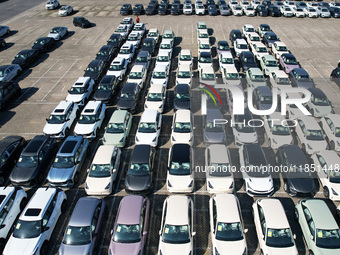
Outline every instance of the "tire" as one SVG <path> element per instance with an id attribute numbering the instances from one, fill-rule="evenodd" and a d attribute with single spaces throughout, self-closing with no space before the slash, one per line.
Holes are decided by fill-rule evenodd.
<path id="1" fill-rule="evenodd" d="M 20 209 L 21 211 L 24 210 L 25 207 L 27 203 L 27 198 L 25 198 L 27 197 L 23 198 L 20 204 Z"/>
<path id="2" fill-rule="evenodd" d="M 335 145 L 334 141 L 331 141 L 330 144 L 330 148 L 331 150 L 335 150 Z"/>
<path id="3" fill-rule="evenodd" d="M 328 187 L 325 186 L 323 189 L 323 193 L 326 198 L 329 198 L 329 191 Z"/>
<path id="4" fill-rule="evenodd" d="M 3 185 L 5 181 L 5 178 L 2 176 L 0 176 L 0 185 Z"/>
<path id="5" fill-rule="evenodd" d="M 61 213 L 64 214 L 67 210 L 67 200 L 65 199 L 62 204 L 61 207 Z"/>
<path id="6" fill-rule="evenodd" d="M 288 192 L 290 191 L 287 183 L 285 181 L 284 183 L 284 190 L 286 193 L 290 193 Z"/>
<path id="7" fill-rule="evenodd" d="M 74 185 L 79 182 L 79 173 L 76 173 L 74 177 L 74 181 L 73 185 Z"/>
<path id="8" fill-rule="evenodd" d="M 42 246 L 40 250 L 40 255 L 46 255 L 47 254 L 49 250 L 49 246 L 48 241 L 45 241 Z"/>
<path id="9" fill-rule="evenodd" d="M 296 208 L 294 210 L 294 216 L 295 220 L 298 220 L 299 218 L 299 214 Z"/>
<path id="10" fill-rule="evenodd" d="M 268 147 L 271 148 L 271 139 L 268 139 Z"/>

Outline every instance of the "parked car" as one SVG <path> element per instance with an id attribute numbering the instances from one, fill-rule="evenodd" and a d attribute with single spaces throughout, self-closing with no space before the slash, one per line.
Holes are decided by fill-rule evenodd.
<path id="1" fill-rule="evenodd" d="M 6 108 L 7 104 L 15 98 L 21 95 L 21 89 L 18 84 L 18 83 L 11 81 L 9 82 L 0 82 L 0 110 Z"/>
<path id="2" fill-rule="evenodd" d="M 2 38 L 0 38 L 0 48 L 5 48 L 6 45 L 6 41 Z"/>
<path id="3" fill-rule="evenodd" d="M 124 17 L 120 24 L 128 26 L 129 30 L 130 33 L 133 28 L 134 26 L 134 21 L 132 17 L 126 17 L 125 19 Z"/>
<path id="4" fill-rule="evenodd" d="M 92 60 L 88 65 L 84 72 L 84 77 L 90 77 L 95 83 L 99 82 L 103 75 L 105 70 L 105 63 L 101 60 Z"/>
<path id="5" fill-rule="evenodd" d="M 23 69 L 28 68 L 36 61 L 39 56 L 39 51 L 34 49 L 27 49 L 21 51 L 16 55 L 11 63 L 13 65 L 18 65 Z"/>
<path id="6" fill-rule="evenodd" d="M 264 76 L 259 68 L 249 68 L 246 72 L 246 80 L 249 87 L 255 88 L 261 86 L 265 86 L 267 85 Z"/>
<path id="7" fill-rule="evenodd" d="M 67 27 L 55 27 L 52 29 L 51 30 L 47 36 L 47 37 L 51 37 L 55 39 L 57 41 L 62 39 L 68 32 L 68 31 Z"/>
<path id="8" fill-rule="evenodd" d="M 260 61 L 262 57 L 269 54 L 267 49 L 265 45 L 261 42 L 255 42 L 250 45 L 250 47 L 253 53 L 257 60 L 258 61 Z M 257 67 L 256 65 L 255 67 Z"/>
<path id="9" fill-rule="evenodd" d="M 245 51 L 249 51 L 248 45 L 246 41 L 243 39 L 236 39 L 234 43 L 234 48 L 235 54 L 238 58 L 240 56 L 241 52 Z"/>
<path id="10" fill-rule="evenodd" d="M 275 58 L 279 60 L 281 55 L 285 54 L 289 54 L 290 53 L 288 49 L 287 48 L 287 47 L 283 42 L 277 41 L 272 44 L 272 52 Z"/>
<path id="11" fill-rule="evenodd" d="M 272 87 L 272 88 L 276 88 L 280 91 L 282 89 L 287 89 L 292 88 L 290 81 L 287 74 L 284 71 L 280 70 L 276 70 L 270 74 L 270 83 Z"/>
<path id="12" fill-rule="evenodd" d="M 117 34 L 118 34 L 123 38 L 121 39 L 126 40 L 129 33 L 129 25 L 119 25 L 116 29 L 114 33 Z"/>
<path id="13" fill-rule="evenodd" d="M 145 51 L 149 52 L 152 57 L 155 54 L 156 50 L 156 46 L 157 42 L 152 38 L 146 38 L 144 41 L 144 42 L 141 48 L 141 51 Z"/>
<path id="14" fill-rule="evenodd" d="M 323 117 L 329 114 L 334 113 L 334 111 L 330 101 L 328 99 L 324 92 L 320 89 L 316 88 L 310 88 L 308 89 L 311 94 L 311 98 L 306 104 L 306 106 L 312 115 L 312 116 L 317 117 Z"/>
<path id="15" fill-rule="evenodd" d="M 79 77 L 76 81 L 68 91 L 68 94 L 66 98 L 66 101 L 70 101 L 75 103 L 79 106 L 81 107 L 85 105 L 90 96 L 94 89 L 94 80 L 89 77 Z"/>
<path id="16" fill-rule="evenodd" d="M 232 52 L 224 52 L 218 55 L 219 59 L 219 61 L 220 71 L 223 72 L 223 69 L 229 67 L 235 67 L 235 64 L 234 59 L 231 53 Z"/>
<path id="17" fill-rule="evenodd" d="M 110 36 L 110 37 L 107 41 L 107 45 L 111 45 L 112 46 L 116 49 L 119 49 L 122 45 L 123 41 L 123 37 L 118 33 L 115 33 Z"/>
<path id="18" fill-rule="evenodd" d="M 292 10 L 295 16 L 300 18 L 304 18 L 306 15 L 303 8 L 296 7 L 292 7 Z"/>
<path id="19" fill-rule="evenodd" d="M 291 71 L 296 68 L 300 68 L 300 64 L 299 63 L 293 55 L 289 53 L 283 53 L 279 58 L 279 63 L 282 68 L 285 72 L 285 73 L 289 74 L 290 72 Z"/>
<path id="20" fill-rule="evenodd" d="M 264 34 L 268 32 L 272 32 L 272 31 L 269 25 L 267 24 L 260 24 L 258 27 L 257 31 L 260 37 L 263 38 Z"/>
<path id="21" fill-rule="evenodd" d="M 7 26 L 5 26 L 1 25 L 0 28 L 0 37 L 4 36 L 5 35 L 9 35 L 11 32 L 10 28 Z"/>
<path id="22" fill-rule="evenodd" d="M 254 127 L 249 125 L 248 124 L 249 120 L 251 120 L 254 118 L 248 108 L 245 108 L 244 114 L 242 115 L 237 115 L 233 114 L 232 117 L 232 122 L 235 123 L 241 123 L 239 124 L 234 124 L 232 127 L 233 134 L 234 138 L 234 142 L 236 146 L 241 146 L 242 144 L 251 143 L 257 143 L 258 141 L 258 136 Z M 242 122 L 246 124 L 245 125 L 241 124 Z"/>
<path id="23" fill-rule="evenodd" d="M 308 73 L 302 68 L 294 68 L 294 69 L 290 71 L 289 76 L 290 79 L 293 87 L 299 87 L 307 89 L 310 88 L 314 88 L 315 86 L 314 82 L 313 81 L 310 77 Z"/>
<path id="24" fill-rule="evenodd" d="M 135 139 L 136 144 L 148 144 L 154 147 L 156 147 L 158 143 L 160 132 L 161 131 L 162 115 L 156 110 L 145 110 L 141 116 L 137 131 L 135 138 Z"/>
<path id="25" fill-rule="evenodd" d="M 268 16 L 268 10 L 265 5 L 260 4 L 260 6 L 259 4 L 256 8 L 256 12 L 259 16 L 263 16 L 264 17 Z"/>
<path id="26" fill-rule="evenodd" d="M 192 145 L 193 145 L 193 138 L 194 140 L 193 131 L 194 130 L 193 123 L 193 118 L 191 113 L 190 110 L 186 109 L 180 109 L 175 112 L 171 128 L 171 144 L 182 143 L 186 143 Z"/>
<path id="27" fill-rule="evenodd" d="M 220 143 L 224 144 L 226 140 L 226 136 L 225 125 L 220 124 L 213 122 L 217 119 L 222 119 L 222 115 L 219 109 L 215 108 L 207 108 L 207 110 L 206 115 L 202 118 L 204 118 L 203 135 L 203 140 L 204 144 L 213 144 Z"/>
<path id="28" fill-rule="evenodd" d="M 0 66 L 0 82 L 9 82 L 19 75 L 21 73 L 22 69 L 19 64 L 14 64 L 12 65 L 6 65 Z"/>
<path id="29" fill-rule="evenodd" d="M 256 109 L 261 110 L 268 110 L 272 108 L 273 106 L 273 97 L 271 89 L 267 86 L 258 86 L 253 90 L 252 101 Z"/>
<path id="30" fill-rule="evenodd" d="M 151 60 L 151 54 L 147 51 L 140 51 L 137 56 L 136 58 L 135 65 L 139 65 L 144 66 L 147 71 L 148 71 L 150 66 Z"/>
<path id="31" fill-rule="evenodd" d="M 155 41 L 157 45 L 160 41 L 160 34 L 158 29 L 156 28 L 152 28 L 154 29 L 149 29 L 147 36 L 147 38 L 151 38 L 155 40 Z"/>
<path id="32" fill-rule="evenodd" d="M 105 75 L 101 80 L 95 92 L 94 97 L 93 95 L 94 100 L 101 101 L 106 104 L 110 103 L 110 102 L 113 97 L 113 95 L 118 85 L 118 80 L 116 76 L 112 75 Z"/>
<path id="33" fill-rule="evenodd" d="M 146 66 L 138 65 L 134 65 L 131 70 L 129 75 L 127 77 L 127 83 L 137 83 L 140 87 L 142 90 L 146 81 L 147 71 L 148 70 L 144 67 Z"/>
<path id="34" fill-rule="evenodd" d="M 266 134 L 268 138 L 268 147 L 270 147 L 274 149 L 276 149 L 283 145 L 288 144 L 293 144 L 294 142 L 292 135 L 289 128 L 290 127 L 284 126 L 282 124 L 285 120 L 283 114 L 282 116 L 279 112 L 275 112 L 270 115 L 266 116 L 264 116 L 264 127 Z M 274 123 L 274 119 L 275 121 L 277 123 Z"/>
<path id="35" fill-rule="evenodd" d="M 154 69 L 152 74 L 150 83 L 151 85 L 156 84 L 162 84 L 166 89 L 167 87 L 169 76 L 169 70 L 167 66 L 162 64 L 160 65 L 156 65 Z"/>
<path id="36" fill-rule="evenodd" d="M 236 67 L 232 66 L 227 66 L 229 67 L 225 67 L 222 72 L 222 79 L 225 85 L 226 84 L 227 86 L 231 85 L 231 86 L 235 85 L 236 86 L 241 85 L 241 80 L 237 70 Z"/>
<path id="37" fill-rule="evenodd" d="M 263 35 L 262 40 L 263 38 L 263 43 L 269 48 L 271 48 L 273 43 L 277 41 L 280 41 L 276 34 L 272 32 L 267 32 Z"/>
<path id="38" fill-rule="evenodd" d="M 140 87 L 138 84 L 134 83 L 126 83 L 123 87 L 120 94 L 117 104 L 117 109 L 126 110 L 130 111 L 131 112 L 135 112 L 136 110 L 137 102 L 140 95 L 139 96 L 140 91 Z"/>
<path id="39" fill-rule="evenodd" d="M 190 86 L 187 84 L 178 84 L 175 86 L 174 93 L 174 108 L 175 110 L 182 109 L 186 109 L 190 110 L 191 101 L 190 99 L 191 95 L 190 94 Z"/>
<path id="40" fill-rule="evenodd" d="M 228 16 L 232 14 L 231 8 L 227 5 L 220 5 L 219 7 L 220 15 L 224 16 Z"/>
<path id="41" fill-rule="evenodd" d="M 329 143 L 329 147 L 331 150 L 340 151 L 340 116 L 337 114 L 329 114 L 320 119 L 320 126 L 321 126 L 326 137 Z"/>
<path id="42" fill-rule="evenodd" d="M 330 76 L 330 80 L 335 82 L 339 88 L 340 86 L 340 67 L 336 67 L 338 68 L 333 69 L 331 74 Z"/>
<path id="43" fill-rule="evenodd" d="M 243 38 L 242 33 L 240 30 L 236 29 L 232 29 L 229 35 L 229 39 L 232 43 L 233 45 L 236 40 L 237 39 L 241 39 Z"/>
<path id="44" fill-rule="evenodd" d="M 145 110 L 149 109 L 156 110 L 161 113 L 163 112 L 165 105 L 166 98 L 166 94 L 167 92 L 166 87 L 161 84 L 152 84 L 149 89 L 148 93 L 145 99 L 144 108 Z"/>
<path id="45" fill-rule="evenodd" d="M 55 42 L 54 38 L 50 37 L 40 37 L 42 38 L 38 38 L 34 43 L 31 49 L 38 50 L 40 54 L 46 52 L 53 46 Z"/>
<path id="46" fill-rule="evenodd" d="M 132 10 L 133 14 L 136 15 L 140 15 L 144 14 L 144 6 L 141 4 L 135 4 L 135 5 Z"/>
<path id="47" fill-rule="evenodd" d="M 116 57 L 111 63 L 106 75 L 113 75 L 118 78 L 119 81 L 122 81 L 126 75 L 127 70 L 128 66 L 128 60 L 124 58 L 120 57 Z"/>
<path id="48" fill-rule="evenodd" d="M 281 13 L 279 7 L 278 7 L 274 5 L 271 5 L 267 7 L 268 12 L 268 16 L 276 17 L 280 17 L 281 15 Z"/>
<path id="49" fill-rule="evenodd" d="M 116 55 L 117 51 L 115 47 L 111 45 L 105 45 L 100 48 L 96 55 L 96 59 L 94 60 L 100 60 L 104 62 L 105 66 L 109 65 L 111 62 L 114 56 Z"/>
<path id="50" fill-rule="evenodd" d="M 52 10 L 56 9 L 60 7 L 60 4 L 58 0 L 49 0 L 45 5 L 45 9 L 48 10 Z"/>
<path id="51" fill-rule="evenodd" d="M 278 65 L 274 57 L 273 56 L 268 54 L 261 57 L 259 63 L 260 61 L 260 66 L 263 72 L 266 76 L 269 76 L 272 72 L 277 71 L 279 70 Z"/>
<path id="52" fill-rule="evenodd" d="M 132 13 L 132 8 L 131 4 L 123 4 L 120 10 L 120 14 L 123 15 L 128 15 Z"/>
<path id="53" fill-rule="evenodd" d="M 148 15 L 153 15 L 157 14 L 157 6 L 154 4 L 149 4 L 145 9 L 145 14 Z"/>
<path id="54" fill-rule="evenodd" d="M 59 9 L 58 14 L 58 15 L 62 17 L 63 16 L 67 16 L 71 14 L 72 12 L 73 14 L 73 7 L 68 5 L 64 5 Z"/>
<path id="55" fill-rule="evenodd" d="M 257 63 L 256 63 L 254 55 L 249 51 L 242 51 L 239 56 L 240 68 L 243 72 L 247 71 L 250 68 L 257 68 Z"/>

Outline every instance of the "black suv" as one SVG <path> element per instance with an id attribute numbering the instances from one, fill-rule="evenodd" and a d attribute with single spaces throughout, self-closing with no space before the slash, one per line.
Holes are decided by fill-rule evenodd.
<path id="1" fill-rule="evenodd" d="M 92 23 L 85 18 L 83 17 L 75 17 L 73 20 L 73 22 L 74 26 L 78 26 L 82 28 L 87 28 L 91 27 L 92 24 L 90 24 Z"/>
<path id="2" fill-rule="evenodd" d="M 113 58 L 117 53 L 117 51 L 118 49 L 111 45 L 105 45 L 101 47 L 101 48 L 96 55 L 96 60 L 102 60 L 106 66 L 107 65 L 110 64 Z"/>
<path id="3" fill-rule="evenodd" d="M 87 67 L 84 74 L 84 77 L 89 77 L 95 81 L 96 84 L 100 79 L 102 77 L 103 73 L 105 70 L 105 65 L 103 61 L 101 60 L 92 60 Z"/>
<path id="4" fill-rule="evenodd" d="M 130 15 L 128 14 L 132 13 L 132 8 L 131 4 L 123 4 L 120 10 L 120 14 L 123 15 Z"/>
<path id="5" fill-rule="evenodd" d="M 15 97 L 19 96 L 21 93 L 21 89 L 17 83 L 12 81 L 8 82 L 0 82 L 0 109 L 1 109 L 5 108 L 6 104 Z"/>
<path id="6" fill-rule="evenodd" d="M 112 97 L 117 86 L 118 80 L 116 76 L 112 75 L 105 75 L 101 80 L 94 95 L 94 99 L 100 101 L 102 101 L 107 104 L 108 103 L 109 103 Z"/>

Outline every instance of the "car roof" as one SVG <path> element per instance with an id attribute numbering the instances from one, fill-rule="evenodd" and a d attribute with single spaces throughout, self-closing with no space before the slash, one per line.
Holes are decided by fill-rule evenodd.
<path id="1" fill-rule="evenodd" d="M 302 116 L 298 119 L 301 119 L 304 123 L 307 129 L 313 129 L 320 130 L 321 128 L 318 123 L 315 119 L 314 117 L 310 116 Z"/>
<path id="2" fill-rule="evenodd" d="M 86 82 L 91 79 L 89 78 L 91 77 L 79 77 L 76 81 L 72 86 L 75 87 L 84 87 Z"/>
<path id="3" fill-rule="evenodd" d="M 83 113 L 92 114 L 90 113 L 95 114 L 96 112 L 96 111 L 100 105 L 101 103 L 101 101 L 97 101 L 91 100 L 92 101 L 88 101 L 88 102 L 84 108 L 82 112 L 83 115 Z"/>
<path id="4" fill-rule="evenodd" d="M 266 59 L 264 60 L 275 60 L 276 61 L 274 57 L 275 56 L 273 56 L 269 54 L 265 55 L 264 55 L 261 57 Z"/>
<path id="5" fill-rule="evenodd" d="M 88 67 L 96 67 L 100 65 L 101 63 L 102 65 L 102 60 L 93 60 L 89 63 Z"/>
<path id="6" fill-rule="evenodd" d="M 178 71 L 191 71 L 191 69 L 189 65 L 179 65 L 178 67 Z"/>
<path id="7" fill-rule="evenodd" d="M 145 67 L 142 65 L 134 65 L 131 70 L 130 73 L 133 72 L 142 72 L 142 71 Z"/>
<path id="8" fill-rule="evenodd" d="M 215 73 L 213 67 L 209 66 L 204 66 L 204 67 L 200 69 L 202 70 L 201 73 Z"/>
<path id="9" fill-rule="evenodd" d="M 158 112 L 157 110 L 147 109 L 149 110 L 145 110 L 142 115 L 140 119 L 140 122 L 153 122 L 157 119 L 156 118 Z"/>
<path id="10" fill-rule="evenodd" d="M 250 24 L 245 24 L 244 27 L 250 28 L 254 28 L 254 26 Z M 243 1 L 241 2 L 249 2 L 245 0 Z"/>
<path id="11" fill-rule="evenodd" d="M 131 35 L 131 37 L 135 36 L 139 36 L 140 34 L 141 33 L 132 31 L 129 35 L 129 38 Z"/>
<path id="12" fill-rule="evenodd" d="M 271 72 L 276 74 L 275 75 L 279 78 L 288 78 L 288 75 L 282 70 L 276 70 Z"/>
<path id="13" fill-rule="evenodd" d="M 162 85 L 164 84 L 152 84 L 149 88 L 149 92 L 147 93 L 161 93 L 164 86 Z"/>
<path id="14" fill-rule="evenodd" d="M 113 75 L 106 75 L 104 76 L 103 77 L 100 81 L 100 84 L 104 84 L 109 83 L 113 80 L 111 79 L 115 79 L 117 77 Z"/>
<path id="15" fill-rule="evenodd" d="M 190 90 L 189 85 L 187 84 L 177 84 L 175 88 L 176 93 L 183 93 L 188 92 L 189 94 Z"/>
<path id="16" fill-rule="evenodd" d="M 199 43 L 202 44 L 209 44 L 210 46 L 210 42 L 208 38 L 201 38 L 200 40 L 199 38 Z"/>
<path id="17" fill-rule="evenodd" d="M 128 113 L 128 111 L 127 110 L 123 110 L 117 109 L 119 110 L 115 110 L 110 118 L 109 123 L 124 123 L 125 121 L 125 117 Z"/>
<path id="18" fill-rule="evenodd" d="M 167 206 L 166 219 L 165 224 L 174 225 L 187 225 L 189 224 L 188 213 L 188 201 L 190 198 L 186 196 L 182 195 L 170 195 L 166 200 Z"/>
<path id="19" fill-rule="evenodd" d="M 144 43 L 147 42 L 156 40 L 154 38 L 148 37 L 144 39 Z"/>
<path id="20" fill-rule="evenodd" d="M 263 96 L 270 95 L 271 97 L 272 93 L 271 89 L 267 86 L 257 86 L 255 90 L 259 91 L 262 97 Z"/>
<path id="21" fill-rule="evenodd" d="M 161 44 L 171 44 L 171 43 L 173 40 L 174 39 L 162 38 Z M 151 37 L 150 39 L 152 39 Z"/>
<path id="22" fill-rule="evenodd" d="M 267 31 L 264 35 L 265 37 L 266 35 L 268 36 L 271 35 L 269 36 L 277 35 L 275 33 L 271 31 Z M 277 6 L 272 6 L 275 7 Z"/>
<path id="23" fill-rule="evenodd" d="M 191 51 L 188 49 L 182 49 L 180 52 L 181 55 L 191 55 Z"/>
<path id="24" fill-rule="evenodd" d="M 103 145 L 99 146 L 94 157 L 92 161 L 92 164 L 109 164 L 111 163 L 111 159 L 114 149 L 115 151 L 115 146 L 111 145 Z"/>
<path id="25" fill-rule="evenodd" d="M 217 216 L 217 220 L 218 222 L 229 223 L 240 222 L 240 217 L 238 208 L 237 199 L 234 194 L 217 194 L 213 196 L 213 198 L 216 202 Z"/>
<path id="26" fill-rule="evenodd" d="M 310 88 L 308 89 L 312 94 L 314 96 L 320 98 L 327 98 L 327 97 L 323 91 L 321 89 L 317 88 Z"/>
<path id="27" fill-rule="evenodd" d="M 147 51 L 140 51 L 137 56 L 138 57 L 142 57 L 150 55 L 149 54 L 149 52 Z"/>
<path id="28" fill-rule="evenodd" d="M 99 199 L 95 197 L 81 197 L 78 201 L 73 211 L 68 224 L 70 226 L 79 227 L 90 226 L 92 221 L 93 216 L 98 203 L 100 199 Z"/>
<path id="29" fill-rule="evenodd" d="M 124 60 L 124 58 L 120 57 L 116 57 L 111 63 L 111 65 L 121 64 Z"/>
<path id="30" fill-rule="evenodd" d="M 117 214 L 117 219 L 116 223 L 119 224 L 125 224 L 129 225 L 138 224 L 140 223 L 142 206 L 143 206 L 144 197 L 140 195 L 129 195 L 124 197 L 121 201 L 119 206 L 119 210 Z"/>
<path id="31" fill-rule="evenodd" d="M 180 109 L 175 112 L 175 117 L 177 122 L 187 122 L 187 121 L 191 122 L 191 114 L 190 110 L 184 109 Z"/>
<path id="32" fill-rule="evenodd" d="M 241 55 L 241 53 L 244 57 L 251 58 L 249 57 L 254 57 L 254 54 L 252 52 L 248 51 L 243 51 L 239 54 Z"/>
<path id="33" fill-rule="evenodd" d="M 137 85 L 138 87 L 138 84 L 136 83 L 126 83 L 123 87 L 121 91 L 121 93 L 130 93 L 135 91 Z"/>
<path id="34" fill-rule="evenodd" d="M 163 35 L 166 34 L 174 34 L 173 30 L 165 30 L 163 34 Z"/>
<path id="35" fill-rule="evenodd" d="M 268 198 L 266 199 L 260 199 L 256 201 L 262 208 L 264 213 L 264 216 L 266 220 L 266 227 L 275 229 L 290 228 L 284 209 L 279 199 L 273 198 Z"/>
<path id="36" fill-rule="evenodd" d="M 177 162 L 188 162 L 188 160 L 190 157 L 190 145 L 186 144 L 175 144 L 171 147 L 172 153 L 172 161 Z"/>
<path id="37" fill-rule="evenodd" d="M 283 56 L 287 58 L 294 58 L 295 60 L 295 56 L 293 54 L 289 53 L 283 53 L 282 56 L 283 58 Z"/>
<path id="38" fill-rule="evenodd" d="M 60 101 L 59 103 L 53 111 L 52 113 L 56 115 L 61 115 L 65 113 L 65 112 L 68 108 L 73 102 L 71 101 Z"/>
<path id="39" fill-rule="evenodd" d="M 229 160 L 228 148 L 223 144 L 213 144 L 206 148 L 210 150 L 210 161 L 214 163 L 229 163 L 230 159 Z"/>
<path id="40" fill-rule="evenodd" d="M 160 50 L 157 56 L 157 57 L 160 56 L 168 56 L 169 58 L 169 52 L 168 51 Z"/>
<path id="41" fill-rule="evenodd" d="M 288 145 L 283 145 L 282 148 L 284 151 L 289 161 L 288 163 L 294 165 L 308 164 L 306 157 L 302 151 L 299 146 L 295 145 L 290 145 L 286 144 Z"/>
<path id="42" fill-rule="evenodd" d="M 253 74 L 258 75 L 263 75 L 262 71 L 258 68 L 249 68 L 248 71 L 251 71 L 252 75 L 255 75 Z"/>
<path id="43" fill-rule="evenodd" d="M 261 146 L 258 144 L 244 144 L 243 146 L 247 153 L 249 159 L 249 163 L 252 164 L 257 163 L 263 164 L 267 164 L 267 160 L 266 159 L 263 151 Z"/>
<path id="44" fill-rule="evenodd" d="M 273 42 L 279 46 L 286 46 L 286 44 L 280 41 L 275 41 L 277 42 Z"/>
<path id="45" fill-rule="evenodd" d="M 154 32 L 158 32 L 158 29 L 156 28 L 152 28 L 148 30 L 150 31 L 147 33 Z"/>
<path id="46" fill-rule="evenodd" d="M 37 135 L 31 140 L 25 148 L 22 153 L 22 155 L 29 156 L 33 156 L 37 155 L 43 145 L 49 138 L 48 136 L 42 135 Z"/>
<path id="47" fill-rule="evenodd" d="M 158 66 L 156 63 L 156 67 L 155 65 L 153 72 L 157 71 L 162 72 L 162 71 L 165 72 L 166 70 L 166 65 L 162 64 L 158 64 Z"/>
<path id="48" fill-rule="evenodd" d="M 233 58 L 232 53 L 230 52 L 223 52 L 219 55 L 223 58 Z"/>
<path id="49" fill-rule="evenodd" d="M 318 152 L 315 154 L 322 156 L 325 160 L 326 161 L 328 166 L 334 165 L 338 163 L 340 159 L 338 154 L 333 150 L 325 150 Z"/>
<path id="50" fill-rule="evenodd" d="M 238 73 L 238 72 L 235 66 L 227 66 L 223 68 L 226 70 L 226 73 Z"/>
<path id="51" fill-rule="evenodd" d="M 221 119 L 222 117 L 222 115 L 219 109 L 215 108 L 207 108 L 206 121 L 207 122 L 212 121 L 216 119 Z"/>
<path id="52" fill-rule="evenodd" d="M 334 124 L 336 128 L 337 127 L 340 127 L 340 115 L 338 114 L 327 114 L 329 115 L 324 116 L 330 118 Z"/>
<path id="53" fill-rule="evenodd" d="M 248 43 L 244 40 L 246 39 L 236 39 L 236 43 L 239 44 L 246 44 Z"/>
<path id="54" fill-rule="evenodd" d="M 15 142 L 20 141 L 25 138 L 19 136 L 8 136 L 6 137 L 0 141 L 0 150 L 1 154 L 4 150 L 6 150 L 9 145 Z"/>
<path id="55" fill-rule="evenodd" d="M 83 139 L 83 137 L 81 136 L 68 136 L 63 143 L 60 148 L 58 152 L 58 155 L 63 155 L 67 156 L 68 155 L 73 156 L 73 155 L 75 151 L 78 147 L 78 145 Z"/>
<path id="56" fill-rule="evenodd" d="M 114 47 L 111 45 L 103 45 L 100 49 L 99 51 L 106 51 Z"/>
<path id="57" fill-rule="evenodd" d="M 149 145 L 143 144 L 139 144 L 135 146 L 132 152 L 130 162 L 133 163 L 148 163 L 149 161 L 150 155 L 152 151 L 152 147 Z"/>

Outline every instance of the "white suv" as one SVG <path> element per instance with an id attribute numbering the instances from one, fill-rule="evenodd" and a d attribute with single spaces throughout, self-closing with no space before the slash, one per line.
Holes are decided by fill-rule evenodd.
<path id="1" fill-rule="evenodd" d="M 7 243 L 3 252 L 4 255 L 33 254 L 48 254 L 49 250 L 48 243 L 58 220 L 61 214 L 67 210 L 66 195 L 61 189 L 43 187 L 37 190 L 20 216 L 12 234 Z"/>
<path id="2" fill-rule="evenodd" d="M 136 144 L 147 144 L 153 147 L 157 146 L 160 133 L 161 129 L 162 115 L 156 110 L 145 110 L 142 115 L 140 119 L 140 120 L 136 134 L 135 139 Z"/>
<path id="3" fill-rule="evenodd" d="M 123 79 L 126 74 L 128 66 L 128 62 L 127 59 L 123 58 L 120 58 L 116 57 L 111 63 L 106 75 L 113 75 L 117 77 L 120 81 L 123 80 Z"/>
<path id="4" fill-rule="evenodd" d="M 89 77 L 79 77 L 77 81 L 73 84 L 71 88 L 68 92 L 68 94 L 66 98 L 66 101 L 72 101 L 76 103 L 80 106 L 84 106 L 86 102 L 89 98 L 94 88 L 94 80 Z"/>
<path id="5" fill-rule="evenodd" d="M 143 88 L 146 80 L 147 74 L 147 70 L 145 66 L 141 65 L 134 65 L 131 70 L 127 80 L 126 83 L 137 83 L 141 89 Z"/>
<path id="6" fill-rule="evenodd" d="M 156 65 L 153 71 L 150 83 L 151 85 L 156 84 L 161 84 L 165 87 L 167 87 L 168 81 L 168 69 L 166 65 Z"/>
<path id="7" fill-rule="evenodd" d="M 62 138 L 67 137 L 69 133 L 72 126 L 77 117 L 78 111 L 79 109 L 77 104 L 71 101 L 61 101 L 58 105 L 53 111 L 50 115 L 48 119 L 46 119 L 47 122 L 43 130 L 44 134 L 52 136 L 56 138 Z"/>

